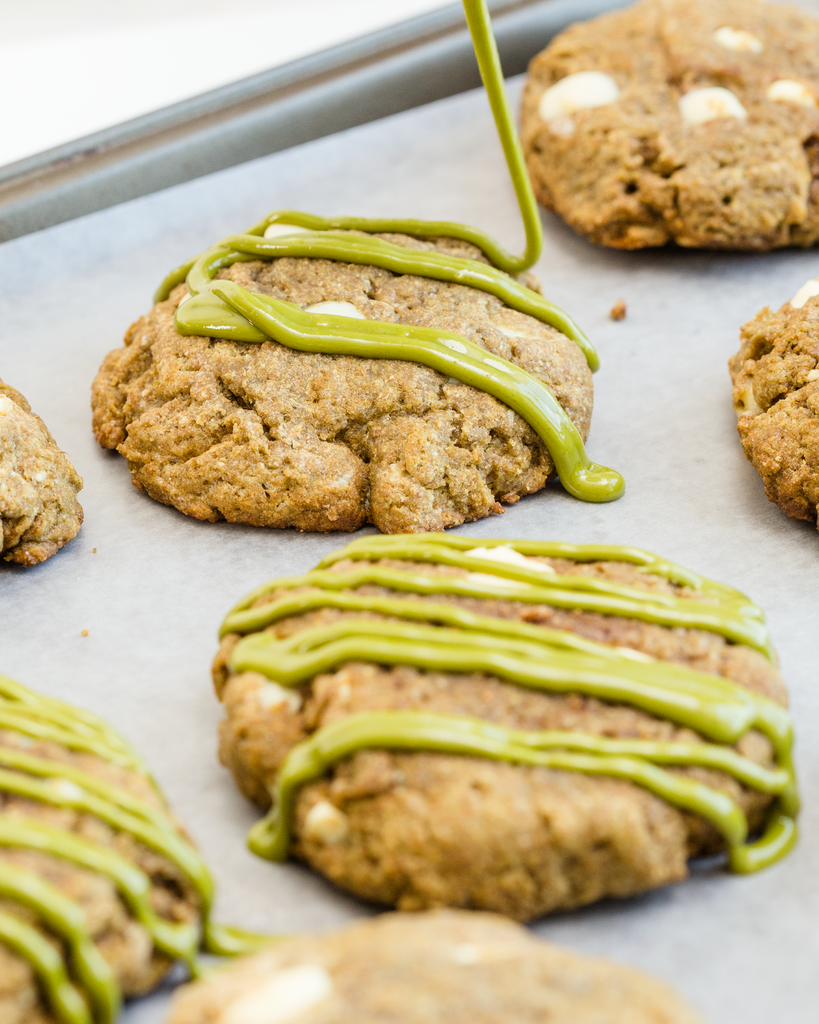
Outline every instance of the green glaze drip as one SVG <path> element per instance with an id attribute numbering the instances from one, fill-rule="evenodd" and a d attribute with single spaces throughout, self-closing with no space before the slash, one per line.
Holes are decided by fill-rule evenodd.
<path id="1" fill-rule="evenodd" d="M 271 340 L 299 351 L 406 360 L 420 363 L 494 396 L 525 419 L 546 445 L 564 487 L 578 499 L 597 502 L 614 500 L 624 493 L 623 479 L 617 472 L 590 462 L 575 426 L 544 382 L 512 362 L 495 356 L 459 335 L 432 329 L 303 312 L 298 306 L 253 293 L 232 282 L 216 280 L 218 272 L 238 262 L 288 257 L 337 260 L 468 286 L 499 298 L 505 305 L 555 327 L 580 347 L 593 371 L 600 362 L 588 339 L 565 312 L 512 277 L 537 261 L 543 241 L 539 214 L 506 94 L 485 0 L 463 0 L 481 72 L 519 204 L 526 235 L 526 251 L 520 258 L 509 254 L 488 235 L 468 226 L 448 222 L 393 218 L 322 217 L 291 210 L 276 211 L 242 235 L 230 236 L 169 274 L 155 295 L 155 301 L 166 300 L 173 288 L 185 281 L 189 295 L 175 310 L 175 327 L 181 334 L 255 343 Z M 448 236 L 476 244 L 495 265 L 439 252 L 409 249 L 373 236 L 392 232 L 428 239 Z M 264 237 L 273 224 L 293 228 L 293 233 Z"/>
<path id="2" fill-rule="evenodd" d="M 183 333 L 211 333 L 210 301 L 213 295 L 223 300 L 264 335 L 296 350 L 379 358 L 410 359 L 492 394 L 524 418 L 543 441 L 551 455 L 563 487 L 576 498 L 601 502 L 614 500 L 623 494 L 623 479 L 618 473 L 589 461 L 577 429 L 548 389 L 534 376 L 457 335 L 432 329 L 369 321 L 357 321 L 347 317 L 303 312 L 291 304 L 250 292 L 231 281 L 218 281 L 210 287 L 204 312 L 197 305 L 199 296 L 182 305 L 179 314 L 188 324 Z M 201 313 L 202 321 L 191 321 Z"/>
<path id="3" fill-rule="evenodd" d="M 121 997 L 112 971 L 91 939 L 88 931 L 84 913 L 80 906 L 33 872 L 18 868 L 9 863 L 0 863 L 0 897 L 17 902 L 33 910 L 46 926 L 66 944 L 71 967 L 89 1002 L 94 1020 L 102 1024 L 113 1024 L 121 1006 Z"/>
<path id="4" fill-rule="evenodd" d="M 45 995 L 48 1006 L 54 1016 L 64 1024 L 93 1024 L 87 1002 L 69 979 L 63 958 L 56 948 L 35 929 L 13 916 L 0 911 L 0 941 L 29 963 Z"/>
<path id="5" fill-rule="evenodd" d="M 199 972 L 196 955 L 200 945 L 213 954 L 232 955 L 258 948 L 265 938 L 214 924 L 209 917 L 215 889 L 208 870 L 195 848 L 178 832 L 164 806 L 159 808 L 73 765 L 29 754 L 25 749 L 0 745 L 0 792 L 94 816 L 167 858 L 179 868 L 199 898 L 202 927 L 171 922 L 158 916 L 150 903 L 151 881 L 139 868 L 114 852 L 67 830 L 18 815 L 0 815 L 0 847 L 40 852 L 109 877 L 134 918 L 146 929 L 158 951 L 186 962 L 194 975 Z M 81 908 L 33 871 L 0 860 L 0 895 L 33 909 L 43 926 L 64 940 L 69 951 L 67 963 L 38 931 L 8 915 L 0 914 L 0 941 L 26 959 L 38 977 L 47 1003 L 61 1024 L 109 1024 L 116 1018 L 121 998 L 115 979 L 91 938 Z M 53 699 L 37 695 L 0 676 L 0 730 L 51 743 L 139 772 L 158 793 L 140 758 L 116 732 L 95 716 Z"/>
<path id="6" fill-rule="evenodd" d="M 258 855 L 273 860 L 286 859 L 296 794 L 300 786 L 323 777 L 335 763 L 363 749 L 422 750 L 488 758 L 520 764 L 617 778 L 637 784 L 682 810 L 695 813 L 710 821 L 725 837 L 731 869 L 738 872 L 756 871 L 785 855 L 796 841 L 796 830 L 792 815 L 778 808 L 760 840 L 746 845 L 747 822 L 740 807 L 726 795 L 703 784 L 663 771 L 657 764 L 716 767 L 767 793 L 784 793 L 792 782 L 787 772 L 769 773 L 769 778 L 758 778 L 756 767 L 730 751 L 701 744 L 614 741 L 559 732 L 530 732 L 500 727 L 480 720 L 415 712 L 371 712 L 351 716 L 316 731 L 309 739 L 292 748 L 277 775 L 271 812 L 251 829 L 249 848 Z"/>
<path id="7" fill-rule="evenodd" d="M 325 774 L 335 762 L 358 750 L 376 747 L 442 751 L 622 778 L 644 787 L 682 809 L 702 815 L 723 833 L 733 871 L 754 871 L 785 855 L 796 840 L 795 818 L 799 805 L 792 760 L 792 726 L 785 708 L 725 678 L 592 641 L 567 631 L 482 614 L 448 602 L 417 599 L 442 595 L 521 602 L 600 612 L 669 626 L 708 629 L 774 657 L 761 610 L 738 591 L 635 548 L 526 541 L 481 541 L 441 534 L 364 537 L 325 557 L 316 571 L 264 584 L 238 603 L 225 620 L 220 635 L 241 634 L 227 658 L 230 672 L 256 671 L 280 686 L 295 687 L 351 662 L 411 666 L 426 671 L 487 674 L 514 685 L 550 693 L 572 693 L 629 706 L 697 732 L 704 739 L 693 743 L 617 740 L 557 731 L 528 733 L 470 719 L 412 712 L 381 712 L 355 715 L 319 730 L 289 753 L 276 779 L 272 812 L 251 833 L 251 848 L 262 856 L 285 857 L 296 788 Z M 517 556 L 628 563 L 644 573 L 699 592 L 696 599 L 613 584 L 593 576 L 563 575 L 513 561 Z M 721 791 L 665 771 L 660 765 L 706 767 L 724 772 L 746 786 L 777 797 L 762 839 L 747 844 L 747 822 L 739 806 Z M 349 613 L 331 624 L 304 628 L 285 638 L 268 629 L 283 619 L 327 607 Z M 730 748 L 753 728 L 769 738 L 774 754 L 776 769 L 760 767 Z M 435 576 L 376 564 L 383 558 L 468 569 L 470 577 Z M 501 548 L 510 562 L 473 554 L 476 547 Z M 363 593 L 356 588 L 377 585 L 389 593 Z M 350 570 L 338 565 L 345 560 L 363 563 Z M 390 590 L 418 597 L 393 597 Z"/>

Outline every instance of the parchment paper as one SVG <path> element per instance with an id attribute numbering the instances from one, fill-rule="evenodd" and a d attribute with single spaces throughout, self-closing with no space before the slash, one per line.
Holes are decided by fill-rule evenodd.
<path id="1" fill-rule="evenodd" d="M 458 219 L 483 226 L 514 247 L 522 243 L 517 210 L 483 96 L 471 93 L 319 141 L 0 246 L 0 374 L 28 397 L 85 478 L 85 523 L 77 540 L 41 567 L 0 569 L 0 670 L 30 686 L 85 705 L 112 720 L 148 758 L 172 802 L 206 854 L 220 885 L 219 918 L 242 926 L 284 932 L 326 928 L 374 911 L 295 864 L 270 865 L 245 850 L 245 833 L 255 816 L 214 756 L 219 709 L 208 678 L 218 624 L 233 601 L 272 575 L 303 572 L 348 538 L 199 523 L 136 492 L 121 457 L 98 449 L 90 431 L 89 387 L 104 353 L 119 344 L 127 325 L 150 307 L 152 291 L 170 268 L 275 208 L 293 207 L 316 212 Z M 737 328 L 767 302 L 776 308 L 819 271 L 819 254 L 736 255 L 675 250 L 622 253 L 594 248 L 548 216 L 544 254 L 537 268 L 547 295 L 576 315 L 601 352 L 589 454 L 625 474 L 627 495 L 614 505 L 583 504 L 554 486 L 495 517 L 460 529 L 471 537 L 543 538 L 640 545 L 739 587 L 765 607 L 793 697 L 804 808 L 801 845 L 784 863 L 750 878 L 704 869 L 682 884 L 636 899 L 606 904 L 537 923 L 537 933 L 581 951 L 604 954 L 656 973 L 689 997 L 713 1024 L 813 1024 L 819 1016 L 819 841 L 816 810 L 819 785 L 819 710 L 816 691 L 819 542 L 814 527 L 791 520 L 769 503 L 737 440 L 726 360 L 737 349 Z M 126 1024 L 161 1021 L 166 992 L 130 1006 Z M 620 297 L 628 303 L 627 319 L 612 323 L 607 312 Z"/>

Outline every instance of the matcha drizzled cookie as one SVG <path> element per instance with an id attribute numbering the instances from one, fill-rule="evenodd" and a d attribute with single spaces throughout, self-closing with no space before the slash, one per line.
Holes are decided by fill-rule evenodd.
<path id="1" fill-rule="evenodd" d="M 213 310 L 206 305 L 200 327 L 186 285 L 178 285 L 127 332 L 125 347 L 107 355 L 93 388 L 94 429 L 99 443 L 125 456 L 135 484 L 153 497 L 197 518 L 317 531 L 352 530 L 370 521 L 386 532 L 439 529 L 502 511 L 501 504 L 538 490 L 555 474 L 554 459 L 532 426 L 496 397 L 449 374 L 414 360 L 412 331 L 445 336 L 453 359 L 470 344 L 502 369 L 521 367 L 579 441 L 588 434 L 592 405 L 591 372 L 581 348 L 561 331 L 475 287 L 331 259 L 266 258 L 279 236 L 270 228 L 269 241 L 254 235 L 237 236 L 266 257 L 234 264 L 216 272 L 214 287 L 227 286 L 224 296 L 234 299 L 264 327 L 265 308 L 245 309 L 250 302 L 272 298 L 283 315 L 299 314 L 296 330 L 349 333 L 377 358 L 345 353 L 343 336 L 318 351 L 294 350 L 289 336 L 248 340 L 212 337 Z M 443 238 L 433 242 L 396 234 L 377 236 L 347 235 L 353 245 L 384 247 L 389 255 L 445 255 L 480 272 L 489 267 L 479 248 Z M 505 278 L 516 294 L 543 304 L 541 296 Z M 396 358 L 378 358 L 379 345 L 391 346 Z M 394 334 L 379 340 L 381 324 Z M 340 245 L 337 231 L 327 241 Z"/>
<path id="2" fill-rule="evenodd" d="M 335 933 L 289 939 L 176 993 L 168 1024 L 328 1024 L 483 1024 L 700 1024 L 699 1016 L 663 985 L 631 969 L 571 953 L 534 938 L 522 928 L 497 916 L 438 910 L 427 914 L 388 915 L 355 924 Z"/>
<path id="3" fill-rule="evenodd" d="M 49 558 L 76 536 L 82 523 L 83 513 L 76 496 L 83 484 L 67 455 L 59 449 L 42 419 L 31 411 L 29 404 L 21 394 L 0 380 L 0 527 L 0 550 L 4 559 L 26 566 L 32 566 Z"/>
<path id="4" fill-rule="evenodd" d="M 142 761 L 119 735 L 95 715 L 38 694 L 0 676 L 0 1019 L 6 1024 L 114 1024 L 123 997 L 142 995 L 157 985 L 178 959 L 186 962 L 195 973 L 199 946 L 221 953 L 243 952 L 257 944 L 251 938 L 212 924 L 208 918 L 214 885 L 202 860 L 174 818 Z"/>
<path id="5" fill-rule="evenodd" d="M 810 280 L 775 313 L 766 307 L 741 328 L 741 348 L 729 361 L 738 431 L 746 456 L 763 479 L 767 496 L 791 517 L 816 522 L 819 503 L 819 298 L 819 280 Z"/>
<path id="6" fill-rule="evenodd" d="M 656 246 L 672 241 L 691 247 L 761 250 L 790 245 L 813 246 L 819 239 L 819 20 L 792 6 L 748 0 L 645 0 L 633 6 L 569 28 L 532 61 L 523 103 L 522 136 L 533 185 L 539 200 L 593 242 L 621 248 Z"/>
<path id="7" fill-rule="evenodd" d="M 785 854 L 794 841 L 797 800 L 791 760 L 791 724 L 762 612 L 739 592 L 634 548 L 525 541 L 477 541 L 442 535 L 364 538 L 329 556 L 311 573 L 272 581 L 248 595 L 226 618 L 213 676 L 224 708 L 220 753 L 243 793 L 270 812 L 250 833 L 251 850 L 276 861 L 292 852 L 343 888 L 372 901 L 409 910 L 441 906 L 496 910 L 523 921 L 611 896 L 627 896 L 683 879 L 691 857 L 725 851 L 733 871 L 753 872 Z"/>

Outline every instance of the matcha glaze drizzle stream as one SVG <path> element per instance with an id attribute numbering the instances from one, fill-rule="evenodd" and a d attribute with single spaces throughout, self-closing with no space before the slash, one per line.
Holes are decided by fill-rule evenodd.
<path id="1" fill-rule="evenodd" d="M 40 852 L 109 878 L 134 919 L 147 930 L 155 949 L 172 958 L 183 960 L 194 974 L 199 973 L 196 958 L 200 946 L 218 955 L 231 955 L 257 948 L 262 938 L 217 925 L 209 919 L 215 889 L 209 873 L 197 850 L 178 832 L 163 804 L 162 809 L 71 764 L 32 755 L 21 749 L 0 745 L 0 792 L 38 803 L 94 816 L 175 863 L 198 897 L 202 927 L 165 920 L 154 911 L 150 901 L 152 882 L 134 863 L 74 832 L 19 815 L 0 815 L 0 849 L 20 849 Z M 0 941 L 30 963 L 50 1011 L 63 1024 L 114 1024 L 122 999 L 115 976 L 93 941 L 81 907 L 35 871 L 0 860 L 0 898 L 22 904 L 37 916 L 37 928 L 6 912 L 0 912 Z M 115 731 L 98 717 L 57 700 L 37 695 L 0 675 L 0 729 L 31 739 L 56 743 L 70 751 L 87 754 L 144 776 L 159 795 L 142 761 Z M 67 961 L 40 931 L 40 926 L 61 939 L 69 953 Z"/>
<path id="2" fill-rule="evenodd" d="M 495 296 L 511 308 L 534 317 L 562 332 L 580 347 L 593 371 L 600 363 L 588 339 L 566 313 L 510 276 L 529 268 L 538 258 L 542 243 L 541 221 L 503 85 L 502 71 L 484 0 L 463 0 L 477 58 L 519 204 L 526 234 L 526 248 L 522 257 L 513 256 L 482 231 L 466 225 L 412 219 L 344 217 L 324 218 L 294 211 L 277 211 L 242 235 L 229 236 L 202 255 L 170 273 L 156 293 L 156 302 L 166 299 L 174 287 L 185 280 L 189 294 L 175 312 L 175 326 L 182 335 L 209 336 L 259 344 L 271 340 L 300 351 L 414 361 L 490 394 L 512 409 L 530 425 L 547 448 L 564 489 L 581 500 L 603 502 L 619 499 L 625 486 L 619 473 L 590 461 L 575 426 L 542 380 L 512 362 L 495 356 L 462 336 L 438 330 L 356 319 L 332 314 L 303 312 L 298 306 L 246 290 L 233 282 L 216 279 L 217 272 L 237 262 L 287 257 L 341 260 L 468 286 Z M 421 238 L 451 237 L 474 244 L 495 264 L 399 246 L 382 240 L 343 232 L 400 233 Z"/>
<path id="3" fill-rule="evenodd" d="M 796 840 L 798 801 L 792 759 L 792 726 L 785 708 L 725 678 L 592 641 L 571 632 L 478 613 L 434 598 L 445 595 L 520 602 L 599 612 L 669 626 L 702 629 L 757 649 L 771 661 L 774 656 L 761 610 L 740 592 L 633 548 L 526 541 L 485 541 L 481 548 L 468 538 L 438 534 L 364 537 L 325 558 L 317 569 L 300 577 L 274 579 L 245 597 L 227 616 L 220 635 L 240 634 L 227 661 L 231 673 L 256 672 L 282 687 L 297 687 L 353 661 L 452 673 L 483 673 L 513 685 L 555 694 L 575 693 L 629 706 L 699 733 L 700 742 L 665 742 L 610 738 L 563 731 L 524 731 L 460 716 L 404 711 L 361 712 L 320 728 L 288 752 L 271 789 L 272 811 L 250 831 L 250 847 L 263 858 L 285 859 L 298 787 L 323 777 L 339 761 L 365 748 L 437 751 L 618 778 L 643 787 L 682 810 L 703 816 L 723 835 L 732 871 L 757 871 L 785 855 Z M 621 585 L 583 575 L 558 574 L 538 557 L 621 562 L 703 595 L 697 599 Z M 724 792 L 665 769 L 674 765 L 718 769 L 745 786 L 776 797 L 761 839 L 748 843 L 748 823 L 740 807 Z M 331 624 L 302 629 L 283 639 L 266 630 L 287 617 L 325 608 L 349 613 Z M 752 728 L 768 737 L 776 766 L 769 770 L 732 749 Z M 468 570 L 469 576 L 436 576 L 377 564 L 385 558 Z M 362 562 L 361 569 L 334 571 L 331 566 L 344 561 Z M 396 592 L 396 597 L 353 589 L 373 585 Z"/>

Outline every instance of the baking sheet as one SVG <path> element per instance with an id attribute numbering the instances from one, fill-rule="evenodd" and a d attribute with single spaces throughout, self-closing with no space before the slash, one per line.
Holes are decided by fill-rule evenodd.
<path id="1" fill-rule="evenodd" d="M 462 220 L 485 227 L 511 246 L 523 244 L 515 203 L 483 94 L 472 92 L 321 140 L 0 246 L 0 374 L 29 398 L 84 477 L 85 524 L 77 540 L 40 568 L 0 568 L 0 670 L 32 687 L 87 705 L 116 724 L 148 758 L 169 797 L 208 857 L 219 884 L 218 917 L 246 927 L 286 932 L 329 927 L 373 911 L 295 864 L 270 865 L 245 850 L 245 831 L 256 818 L 215 758 L 219 712 L 208 678 L 217 627 L 232 602 L 272 575 L 303 572 L 347 538 L 196 522 L 134 490 L 122 458 L 98 449 L 90 432 L 89 387 L 103 354 L 119 344 L 125 327 L 150 306 L 150 294 L 169 268 L 278 206 L 328 214 L 401 215 Z M 627 495 L 614 505 L 583 504 L 553 485 L 498 516 L 461 528 L 468 536 L 542 538 L 640 545 L 740 587 L 766 608 L 793 698 L 804 809 L 800 847 L 786 862 L 749 878 L 700 869 L 690 881 L 655 893 L 541 921 L 537 933 L 582 951 L 600 953 L 654 972 L 683 991 L 713 1024 L 815 1023 L 819 1001 L 819 843 L 816 808 L 819 783 L 819 710 L 815 687 L 819 570 L 819 543 L 813 526 L 789 520 L 765 499 L 762 484 L 743 456 L 735 431 L 726 361 L 737 346 L 737 328 L 765 302 L 777 306 L 819 270 L 817 253 L 738 255 L 673 250 L 621 253 L 594 248 L 548 216 L 544 252 L 537 268 L 547 295 L 575 314 L 602 354 L 589 450 L 593 459 L 622 471 Z M 125 1024 L 153 1024 L 163 1019 L 166 992 L 129 1006 Z M 628 318 L 616 324 L 606 314 L 620 297 L 628 304 Z"/>

